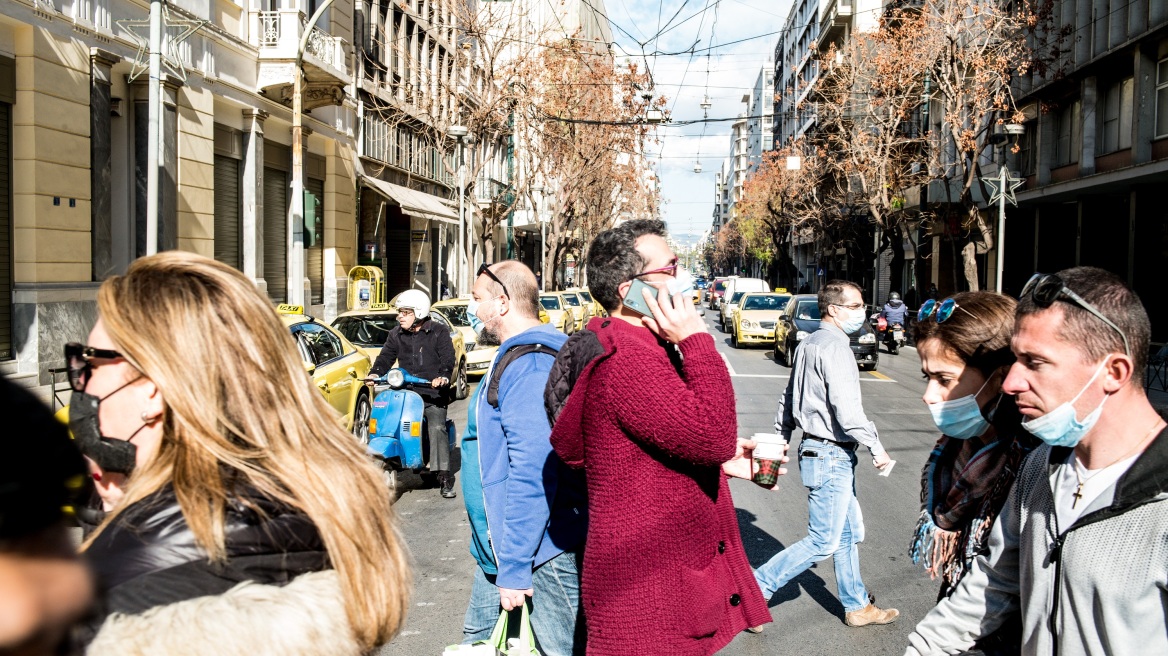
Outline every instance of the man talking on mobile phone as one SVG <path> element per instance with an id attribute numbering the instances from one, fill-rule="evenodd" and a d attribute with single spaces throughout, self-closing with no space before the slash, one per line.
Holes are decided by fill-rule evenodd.
<path id="1" fill-rule="evenodd" d="M 582 593 L 588 653 L 615 656 L 639 654 L 703 655 L 716 653 L 744 629 L 770 620 L 743 549 L 727 475 L 745 476 L 734 465 L 749 464 L 748 445 L 738 443 L 734 393 L 729 373 L 692 301 L 692 283 L 667 243 L 664 222 L 639 218 L 599 234 L 589 248 L 586 264 L 590 291 L 611 316 L 594 318 L 587 326 L 597 345 L 557 357 L 556 366 L 565 365 L 564 388 L 572 387 L 561 410 L 556 408 L 563 393 L 544 394 L 555 423 L 550 443 L 567 465 L 584 470 L 588 494 L 589 522 L 582 574 Z M 586 361 L 577 378 L 570 363 Z M 710 408 L 708 415 L 694 412 L 694 408 Z"/>
<path id="2" fill-rule="evenodd" d="M 817 294 L 821 320 L 819 328 L 800 343 L 786 390 L 779 400 L 775 426 L 788 441 L 796 426 L 804 432 L 798 451 L 801 480 L 809 492 L 809 535 L 784 549 L 755 571 L 756 581 L 767 599 L 814 563 L 833 556 L 838 589 L 848 625 L 855 627 L 893 623 L 900 612 L 876 607 L 862 580 L 859 569 L 858 546 L 865 536 L 862 516 L 855 493 L 854 472 L 857 461 L 856 449 L 863 444 L 870 452 L 876 469 L 885 470 L 891 461 L 879 439 L 875 426 L 863 413 L 857 366 L 849 344 L 849 335 L 860 330 L 867 316 L 859 285 L 848 281 L 832 280 Z"/>

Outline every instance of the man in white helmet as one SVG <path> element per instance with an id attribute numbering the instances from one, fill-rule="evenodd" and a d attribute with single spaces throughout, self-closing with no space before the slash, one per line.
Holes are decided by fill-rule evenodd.
<path id="1" fill-rule="evenodd" d="M 441 325 L 430 320 L 430 299 L 426 293 L 411 288 L 397 297 L 398 325 L 389 332 L 385 343 L 366 380 L 382 376 L 397 362 L 399 367 L 414 376 L 430 380 L 430 387 L 415 385 L 411 388 L 421 396 L 425 404 L 425 416 L 428 427 L 430 450 L 429 471 L 436 473 L 441 486 L 441 497 L 454 498 L 455 475 L 450 471 L 450 450 L 446 431 L 447 407 L 451 399 L 450 379 L 455 365 L 453 344 L 448 331 Z"/>

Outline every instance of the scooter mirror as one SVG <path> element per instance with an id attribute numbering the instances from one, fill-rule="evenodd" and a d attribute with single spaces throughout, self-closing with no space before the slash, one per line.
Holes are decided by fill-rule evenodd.
<path id="1" fill-rule="evenodd" d="M 385 374 L 385 383 L 394 388 L 399 388 L 404 385 L 405 379 L 404 373 L 399 369 L 394 368 Z"/>
<path id="2" fill-rule="evenodd" d="M 314 374 L 316 368 L 315 364 L 304 360 L 303 364 L 305 371 L 310 375 Z"/>

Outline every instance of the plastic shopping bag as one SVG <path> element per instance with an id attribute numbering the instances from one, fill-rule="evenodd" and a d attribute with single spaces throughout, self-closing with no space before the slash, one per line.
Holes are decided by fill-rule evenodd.
<path id="1" fill-rule="evenodd" d="M 526 604 L 522 605 L 518 637 L 507 639 L 510 613 L 503 609 L 489 639 L 468 645 L 450 645 L 444 651 L 442 656 L 541 656 L 536 648 L 530 621 L 530 612 Z"/>

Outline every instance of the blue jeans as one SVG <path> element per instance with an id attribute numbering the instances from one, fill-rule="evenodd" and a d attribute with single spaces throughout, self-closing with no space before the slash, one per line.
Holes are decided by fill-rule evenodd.
<path id="1" fill-rule="evenodd" d="M 858 557 L 858 545 L 864 538 L 863 519 L 854 488 L 854 469 L 857 463 L 856 453 L 827 442 L 803 438 L 799 448 L 800 478 L 809 491 L 809 516 L 808 535 L 777 554 L 754 573 L 765 599 L 769 600 L 777 591 L 816 562 L 833 556 L 839 595 L 846 612 L 860 611 L 869 604 L 868 594 L 861 578 Z"/>
<path id="2" fill-rule="evenodd" d="M 540 566 L 533 572 L 533 589 L 531 617 L 532 628 L 541 654 L 545 656 L 570 656 L 584 653 L 586 634 L 580 604 L 580 566 L 582 562 L 582 551 L 567 551 Z M 498 589 L 495 584 L 495 576 L 486 574 L 476 565 L 469 604 L 464 619 L 464 644 L 489 639 L 501 612 Z"/>

